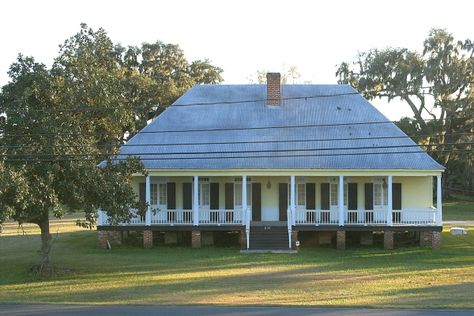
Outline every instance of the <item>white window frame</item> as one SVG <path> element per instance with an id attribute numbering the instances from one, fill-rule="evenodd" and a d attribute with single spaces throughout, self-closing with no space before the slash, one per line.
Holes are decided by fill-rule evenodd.
<path id="1" fill-rule="evenodd" d="M 242 208 L 242 178 L 235 178 L 234 181 L 234 209 L 237 209 Z M 251 208 L 252 204 L 252 185 L 251 178 L 247 177 L 247 207 Z"/>
<path id="2" fill-rule="evenodd" d="M 161 206 L 167 207 L 167 183 L 165 183 L 161 182 L 157 184 L 157 204 Z"/>
<path id="3" fill-rule="evenodd" d="M 306 183 L 304 182 L 297 182 L 296 185 L 296 206 L 299 207 L 304 207 L 306 210 L 306 202 L 307 204 L 306 197 Z M 300 196 L 300 194 L 302 191 L 302 196 Z"/>
<path id="4" fill-rule="evenodd" d="M 158 205 L 158 183 L 150 183 L 150 204 L 153 205 Z"/>
<path id="5" fill-rule="evenodd" d="M 329 193 L 330 201 L 330 209 L 337 209 L 338 207 L 338 195 L 339 183 L 336 181 L 331 181 L 330 184 L 330 195 Z M 347 183 L 345 179 L 344 182 L 344 195 L 343 200 L 344 208 L 347 209 L 348 207 L 348 181 Z"/>
<path id="6" fill-rule="evenodd" d="M 200 178 L 199 180 L 198 187 L 199 185 L 198 194 L 198 200 L 199 208 L 204 209 L 210 209 L 210 183 L 209 178 Z"/>
<path id="7" fill-rule="evenodd" d="M 307 202 L 306 199 L 306 184 L 307 182 L 305 178 L 298 178 L 297 176 L 295 183 L 295 203 L 297 208 L 302 208 L 306 209 Z M 288 183 L 288 187 L 287 192 L 288 192 L 287 196 L 288 204 L 289 208 L 291 205 L 291 183 Z M 300 191 L 299 188 L 300 186 L 304 188 L 303 190 L 304 192 L 303 196 L 304 200 L 304 204 L 300 204 L 299 195 Z"/>
<path id="8" fill-rule="evenodd" d="M 377 178 L 373 180 L 373 201 L 374 209 L 384 209 L 387 207 L 388 203 L 388 185 L 384 186 L 383 184 L 384 182 L 382 178 Z"/>

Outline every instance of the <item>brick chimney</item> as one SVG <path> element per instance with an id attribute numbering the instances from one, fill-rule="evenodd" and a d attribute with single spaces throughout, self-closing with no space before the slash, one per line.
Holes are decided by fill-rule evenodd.
<path id="1" fill-rule="evenodd" d="M 267 104 L 270 105 L 279 106 L 281 101 L 281 77 L 280 73 L 267 73 L 266 77 L 267 79 Z"/>

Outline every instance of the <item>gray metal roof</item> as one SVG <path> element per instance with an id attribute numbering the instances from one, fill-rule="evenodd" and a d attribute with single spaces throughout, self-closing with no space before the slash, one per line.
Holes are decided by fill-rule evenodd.
<path id="1" fill-rule="evenodd" d="M 121 148 L 121 153 L 140 156 L 147 169 L 388 169 L 441 170 L 445 169 L 418 147 L 396 148 L 378 148 L 384 146 L 415 145 L 411 138 L 376 139 L 372 137 L 406 136 L 397 126 L 392 123 L 349 85 L 282 85 L 282 106 L 266 106 L 266 85 L 199 85 L 190 89 L 171 106 Z M 370 149 L 350 149 L 326 150 L 332 148 L 348 148 L 353 147 L 370 147 Z M 351 124 L 362 122 L 388 122 L 381 124 Z M 284 128 L 285 126 L 318 125 L 314 126 Z M 351 155 L 364 152 L 379 153 L 364 155 Z M 262 142 L 284 140 L 289 142 Z M 391 153 L 408 151 L 417 153 Z M 236 144 L 227 142 L 245 142 Z M 369 138 L 363 140 L 352 138 Z M 334 140 L 343 138 L 350 140 Z M 139 144 L 147 146 L 132 146 Z"/>

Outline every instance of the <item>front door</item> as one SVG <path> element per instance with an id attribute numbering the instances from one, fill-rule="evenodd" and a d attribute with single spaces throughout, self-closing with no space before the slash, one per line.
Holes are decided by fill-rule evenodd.
<path id="1" fill-rule="evenodd" d="M 279 183 L 279 220 L 282 221 L 287 221 L 287 217 L 288 201 L 288 184 L 286 183 Z"/>
<path id="2" fill-rule="evenodd" d="M 252 183 L 252 220 L 255 221 L 261 221 L 261 183 Z"/>

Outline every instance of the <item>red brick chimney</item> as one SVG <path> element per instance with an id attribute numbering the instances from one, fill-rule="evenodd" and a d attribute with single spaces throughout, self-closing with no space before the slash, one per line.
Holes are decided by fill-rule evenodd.
<path id="1" fill-rule="evenodd" d="M 281 77 L 280 73 L 267 73 L 266 77 L 267 79 L 267 104 L 270 105 L 279 106 L 281 101 Z"/>

